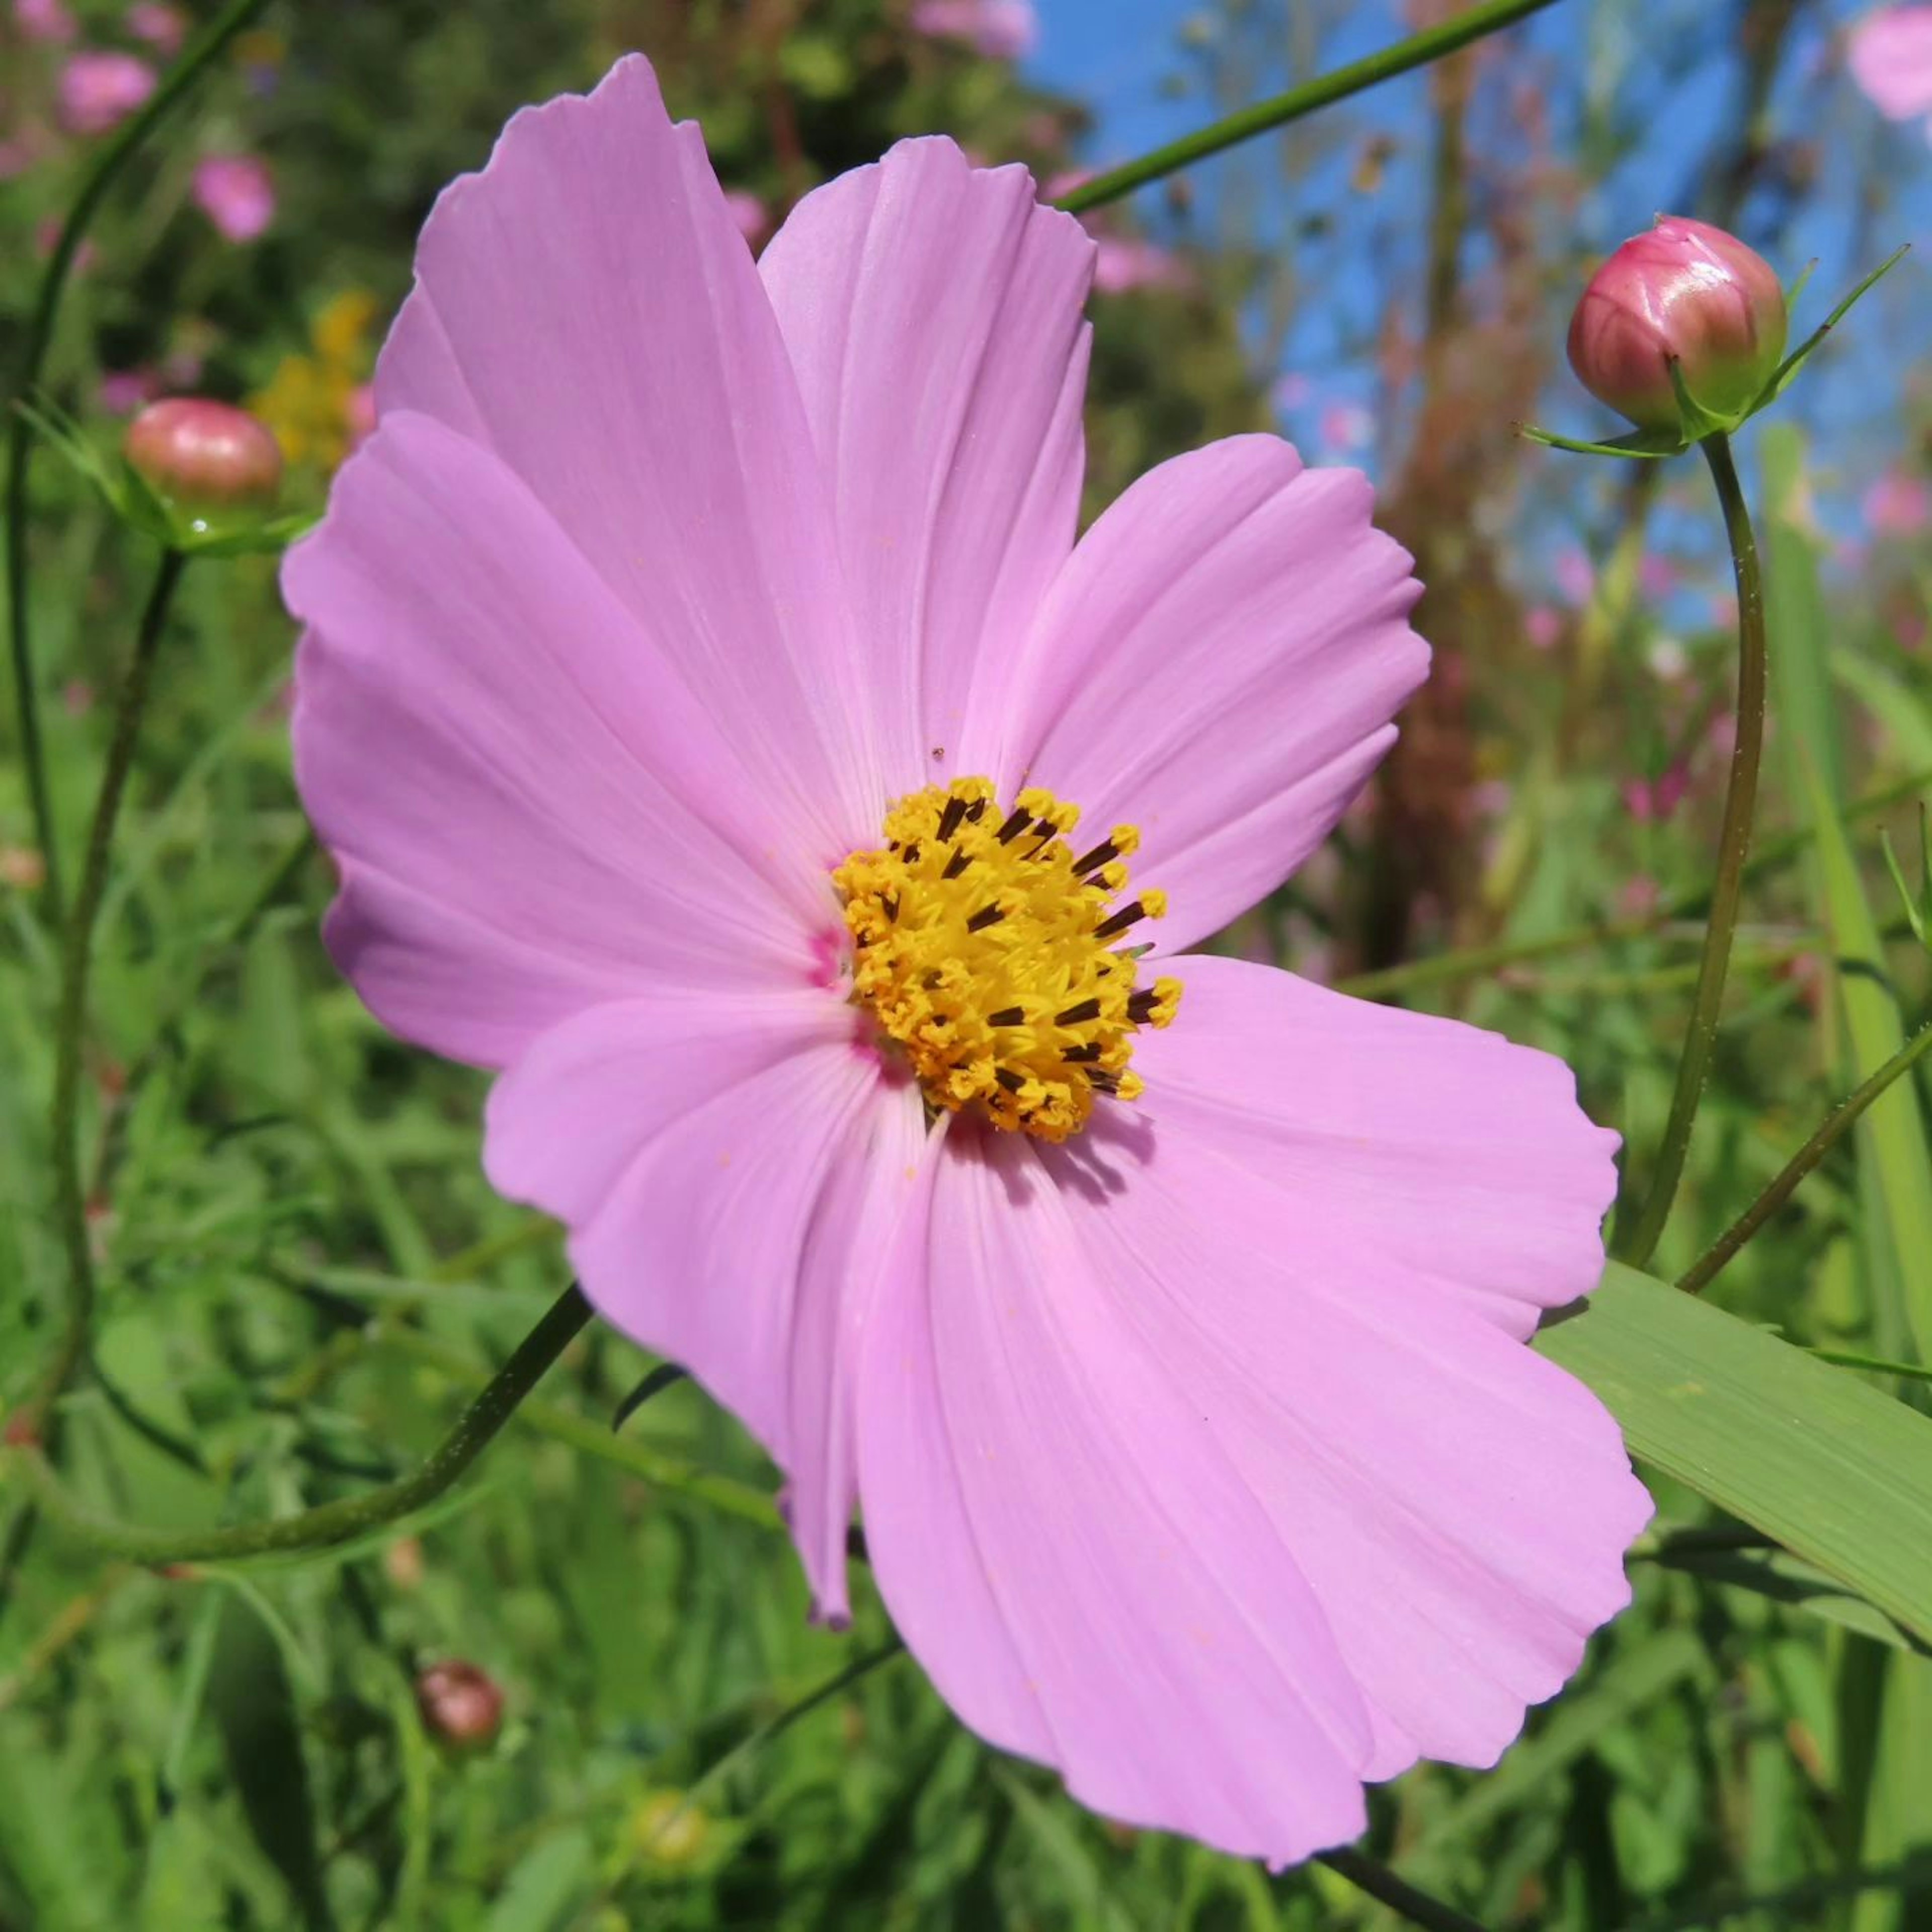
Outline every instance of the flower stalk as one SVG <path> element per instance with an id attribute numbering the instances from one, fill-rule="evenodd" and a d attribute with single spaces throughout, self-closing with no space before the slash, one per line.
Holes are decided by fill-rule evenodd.
<path id="1" fill-rule="evenodd" d="M 108 878 L 114 832 L 130 775 L 166 618 L 186 561 L 179 553 L 165 551 L 141 618 L 134 652 L 118 692 L 104 771 L 88 836 L 82 877 L 65 931 L 55 1034 L 55 1071 L 50 1115 L 56 1217 L 67 1262 L 68 1302 L 60 1342 L 26 1412 L 27 1426 L 38 1434 L 52 1430 L 53 1406 L 82 1366 L 87 1353 L 96 1292 L 79 1135 L 79 1109 L 94 937 Z"/>
<path id="2" fill-rule="evenodd" d="M 1761 568 L 1748 510 L 1726 435 L 1720 431 L 1702 442 L 1722 508 L 1738 597 L 1738 685 L 1735 741 L 1720 832 L 1718 868 L 1690 1026 L 1680 1060 L 1670 1111 L 1642 1205 L 1619 1230 L 1612 1250 L 1618 1259 L 1641 1268 L 1652 1255 L 1670 1211 L 1683 1172 L 1698 1106 L 1708 1078 L 1741 901 L 1755 812 L 1766 706 L 1766 640 Z"/>
<path id="3" fill-rule="evenodd" d="M 521 1402 L 592 1318 L 590 1304 L 574 1282 L 535 1326 L 427 1460 L 413 1472 L 356 1497 L 342 1498 L 286 1516 L 197 1531 L 129 1525 L 92 1512 L 73 1497 L 37 1448 L 28 1444 L 21 1452 L 38 1502 L 47 1517 L 74 1538 L 110 1556 L 152 1567 L 177 1563 L 220 1562 L 320 1550 L 344 1543 L 406 1516 L 434 1502 L 455 1483 L 514 1414 Z"/>
<path id="4" fill-rule="evenodd" d="M 1555 4 L 1555 0 L 1484 0 L 1454 18 L 1270 99 L 1258 103 L 1135 160 L 1095 176 L 1059 200 L 1055 206 L 1075 214 L 1118 200 L 1136 189 L 1264 133 L 1267 133 L 1414 69 L 1430 64 Z"/>
<path id="5" fill-rule="evenodd" d="M 93 218 L 116 176 L 201 74 L 266 8 L 266 0 L 230 0 L 230 4 L 189 44 L 141 110 L 127 121 L 101 149 L 64 219 L 42 275 L 10 398 L 16 406 L 8 425 L 3 515 L 9 648 L 22 758 L 35 831 L 44 862 L 46 904 L 55 925 L 62 917 L 61 874 L 40 730 L 30 632 L 26 514 L 34 430 L 16 406 L 29 400 L 40 380 L 64 285 Z"/>
<path id="6" fill-rule="evenodd" d="M 1845 1132 L 1895 1082 L 1932 1050 L 1932 1023 L 1928 1024 L 1839 1104 L 1748 1209 L 1678 1282 L 1678 1286 L 1691 1294 L 1701 1292 L 1786 1202 Z"/>

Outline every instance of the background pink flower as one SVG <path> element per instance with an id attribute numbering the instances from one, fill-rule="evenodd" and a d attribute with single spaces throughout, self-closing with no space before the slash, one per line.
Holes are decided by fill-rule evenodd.
<path id="1" fill-rule="evenodd" d="M 970 41 L 979 52 L 991 58 L 1016 60 L 1030 52 L 1038 38 L 1038 19 L 1032 0 L 915 0 L 910 20 L 915 31 L 935 38 L 956 38 Z"/>
<path id="2" fill-rule="evenodd" d="M 14 0 L 12 11 L 16 27 L 26 39 L 56 45 L 70 44 L 76 35 L 77 26 L 72 14 L 62 0 Z"/>
<path id="3" fill-rule="evenodd" d="M 137 0 L 124 17 L 128 32 L 168 58 L 179 51 L 186 36 L 187 22 L 181 10 L 163 0 Z"/>
<path id="4" fill-rule="evenodd" d="M 1184 262 L 1158 244 L 1144 238 L 1102 236 L 1097 241 L 1093 285 L 1098 292 L 1114 294 L 1154 287 L 1178 289 L 1191 285 L 1192 274 Z"/>
<path id="5" fill-rule="evenodd" d="M 58 110 L 62 124 L 72 133 L 95 135 L 112 128 L 146 102 L 157 84 L 156 74 L 146 62 L 132 54 L 116 51 L 92 51 L 74 54 L 62 66 L 58 83 Z"/>
<path id="6" fill-rule="evenodd" d="M 1916 535 L 1932 521 L 1932 487 L 1922 478 L 1893 470 L 1875 481 L 1864 494 L 1862 506 L 1866 526 L 1875 534 L 1898 536 Z"/>
<path id="7" fill-rule="evenodd" d="M 1932 4 L 1884 6 L 1861 20 L 1851 29 L 1847 63 L 1855 81 L 1881 113 L 1892 119 L 1909 119 L 1932 114 Z"/>
<path id="8" fill-rule="evenodd" d="M 192 175 L 192 200 L 225 238 L 243 244 L 256 238 L 272 224 L 276 205 L 272 178 L 266 164 L 256 156 L 244 154 L 208 155 L 197 164 Z"/>
<path id="9" fill-rule="evenodd" d="M 377 426 L 284 572 L 302 641 L 295 730 L 298 782 L 342 880 L 326 937 L 373 1010 L 407 1038 L 495 1070 L 484 1156 L 494 1185 L 561 1218 L 585 1292 L 615 1325 L 681 1363 L 746 1423 L 784 1472 L 794 1535 L 820 1615 L 840 1619 L 854 1502 L 884 1599 L 939 1690 L 985 1738 L 1060 1767 L 1075 1794 L 1108 1815 L 1283 1862 L 1360 1831 L 1364 1784 L 1428 1755 L 1490 1763 L 1628 1597 L 1621 1552 L 1650 1512 L 1608 1414 L 1525 1341 L 1541 1313 L 1594 1284 L 1615 1138 L 1588 1124 L 1561 1063 L 1450 1021 L 1351 1000 L 1269 968 L 1190 953 L 1306 857 L 1360 789 L 1427 660 L 1406 619 L 1418 590 L 1357 473 L 1310 470 L 1276 437 L 1235 436 L 1156 468 L 1078 535 L 1092 240 L 1016 168 L 975 171 L 949 141 L 909 141 L 802 200 L 754 265 L 692 129 L 671 128 L 648 64 L 627 59 L 594 92 L 518 116 L 482 172 L 439 201 L 377 376 Z M 1028 944 L 1030 901 L 980 883 L 1070 850 L 1028 784 L 1080 802 L 1100 844 L 1082 864 L 1116 897 L 1107 827 L 1142 826 L 1133 874 L 1168 896 L 1146 971 L 1179 976 L 1180 1018 L 1133 1036 L 1144 1106 L 1094 1056 L 1049 1063 L 1094 1112 L 1064 1145 L 935 1106 L 854 1000 L 856 930 L 830 878 L 840 860 L 927 869 L 907 890 L 996 894 L 959 927 Z M 962 994 L 1008 1056 L 1101 1018 L 1084 1003 L 1010 1018 L 992 942 Z M 887 806 L 915 798 L 933 830 L 884 854 Z M 1100 949 L 1156 902 L 1151 889 L 1081 936 Z M 886 896 L 878 933 L 928 932 Z"/>
<path id="10" fill-rule="evenodd" d="M 725 205 L 734 224 L 748 242 L 755 244 L 770 230 L 772 219 L 764 201 L 754 194 L 740 188 L 724 190 Z"/>

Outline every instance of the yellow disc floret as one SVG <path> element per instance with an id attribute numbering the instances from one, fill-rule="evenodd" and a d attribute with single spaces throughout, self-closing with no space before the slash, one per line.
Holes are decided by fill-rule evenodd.
<path id="1" fill-rule="evenodd" d="M 1059 1142 L 1086 1124 L 1097 1094 L 1132 1101 L 1144 1084 L 1130 1069 L 1135 1030 L 1172 1022 L 1182 988 L 1169 977 L 1137 988 L 1138 958 L 1119 941 L 1136 922 L 1164 913 L 1165 895 L 1150 890 L 1110 911 L 1127 884 L 1125 859 L 1137 848 L 1138 833 L 1124 824 L 1080 856 L 1066 842 L 1079 812 L 1041 789 L 1025 789 L 1003 813 L 988 780 L 970 777 L 904 797 L 887 812 L 882 849 L 856 851 L 832 872 L 854 945 L 853 994 L 906 1058 L 932 1107 L 956 1112 L 976 1102 L 994 1126 Z"/>

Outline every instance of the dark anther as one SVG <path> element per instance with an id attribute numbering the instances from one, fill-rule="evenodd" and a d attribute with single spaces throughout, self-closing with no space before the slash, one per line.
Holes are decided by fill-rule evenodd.
<path id="1" fill-rule="evenodd" d="M 956 795 L 948 798 L 938 822 L 938 836 L 942 842 L 950 841 L 966 814 L 968 801 Z"/>
<path id="2" fill-rule="evenodd" d="M 1000 922 L 1006 916 L 1004 909 L 996 902 L 982 908 L 970 916 L 966 922 L 968 931 L 976 932 L 982 931 Z"/>
<path id="3" fill-rule="evenodd" d="M 1151 988 L 1137 992 L 1130 996 L 1128 1004 L 1129 1018 L 1136 1024 L 1144 1024 L 1151 1017 L 1158 1004 L 1158 994 Z"/>
<path id="4" fill-rule="evenodd" d="M 1001 1087 L 1010 1094 L 1018 1094 L 1025 1084 L 1022 1076 L 1002 1066 L 994 1070 L 996 1080 Z"/>
<path id="5" fill-rule="evenodd" d="M 918 842 L 914 842 L 906 845 L 903 850 L 902 857 L 903 862 L 908 866 L 916 864 L 920 856 L 920 848 Z"/>
<path id="6" fill-rule="evenodd" d="M 982 797 L 974 799 L 967 809 L 965 817 L 968 822 L 976 824 L 980 821 L 985 812 L 987 801 Z"/>
<path id="7" fill-rule="evenodd" d="M 1087 1076 L 1091 1086 L 1101 1093 L 1110 1096 L 1118 1095 L 1120 1084 L 1118 1075 L 1097 1068 Z"/>
<path id="8" fill-rule="evenodd" d="M 942 880 L 950 880 L 956 878 L 964 871 L 971 862 L 971 855 L 963 850 L 956 850 L 949 860 L 941 874 Z"/>
<path id="9" fill-rule="evenodd" d="M 987 1024 L 990 1026 L 1006 1028 L 1016 1027 L 1024 1024 L 1024 1009 L 1015 1005 L 988 1015 Z"/>
<path id="10" fill-rule="evenodd" d="M 1072 869 L 1076 875 L 1083 875 L 1110 862 L 1118 856 L 1118 848 L 1110 838 L 1103 842 L 1076 860 Z"/>
<path id="11" fill-rule="evenodd" d="M 1137 898 L 1096 926 L 1094 934 L 1095 938 L 1105 939 L 1132 926 L 1144 916 L 1144 909 L 1142 901 Z"/>
<path id="12" fill-rule="evenodd" d="M 1098 1060 L 1102 1049 L 1100 1042 L 1092 1042 L 1066 1051 L 1062 1056 L 1063 1061 L 1072 1064 L 1091 1063 Z"/>
<path id="13" fill-rule="evenodd" d="M 1065 1026 L 1078 1024 L 1100 1018 L 1102 1003 L 1096 998 L 1090 998 L 1054 1015 L 1055 1024 Z"/>
<path id="14" fill-rule="evenodd" d="M 1023 809 L 1016 809 L 1003 824 L 996 836 L 1000 843 L 1008 843 L 1024 830 L 1030 821 L 1030 814 Z"/>
<path id="15" fill-rule="evenodd" d="M 889 922 L 896 922 L 900 910 L 900 902 L 897 895 L 889 895 L 883 896 L 882 901 Z"/>

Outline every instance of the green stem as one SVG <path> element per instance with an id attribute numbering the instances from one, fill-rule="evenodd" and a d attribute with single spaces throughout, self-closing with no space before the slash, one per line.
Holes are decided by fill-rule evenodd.
<path id="1" fill-rule="evenodd" d="M 61 1341 L 28 1412 L 34 1428 L 52 1432 L 53 1405 L 81 1367 L 86 1355 L 96 1292 L 79 1136 L 79 1107 L 86 1031 L 87 998 L 94 932 L 108 878 L 115 828 L 132 766 L 167 613 L 184 565 L 180 552 L 165 551 L 142 616 L 134 654 L 119 689 L 106 763 L 89 834 L 80 885 L 66 928 L 55 1034 L 55 1072 L 50 1117 L 56 1216 L 67 1262 L 68 1301 Z"/>
<path id="2" fill-rule="evenodd" d="M 1412 1924 L 1430 1929 L 1430 1932 L 1485 1932 L 1480 1922 L 1457 1912 L 1406 1882 L 1385 1867 L 1351 1850 L 1346 1848 L 1316 1854 L 1316 1862 L 1328 1867 L 1370 1897 Z"/>
<path id="3" fill-rule="evenodd" d="M 1454 52 L 1556 3 L 1554 0 L 1485 0 L 1454 19 L 1279 95 L 1253 105 L 1115 169 L 1100 174 L 1060 198 L 1057 206 L 1076 214 L 1112 201 L 1186 166 Z"/>
<path id="4" fill-rule="evenodd" d="M 94 214 L 116 177 L 202 71 L 265 8 L 267 0 L 232 0 L 224 10 L 190 43 L 140 110 L 125 122 L 101 149 L 65 218 L 43 273 L 10 394 L 12 402 L 26 401 L 39 383 L 66 280 Z M 35 434 L 26 418 L 14 409 L 9 423 L 4 516 L 10 651 L 22 752 L 37 836 L 44 862 L 47 908 L 55 923 L 61 918 L 60 869 L 40 725 L 28 620 L 28 560 L 26 536 L 28 486 Z"/>
<path id="5" fill-rule="evenodd" d="M 1726 436 L 1720 432 L 1702 442 L 1722 507 L 1738 591 L 1739 677 L 1735 742 L 1702 964 L 1669 1116 L 1643 1206 L 1619 1233 L 1613 1250 L 1618 1259 L 1640 1268 L 1648 1261 L 1667 1220 L 1682 1175 L 1698 1107 L 1709 1076 L 1754 818 L 1766 704 L 1766 642 L 1761 572 L 1749 514 Z"/>
<path id="6" fill-rule="evenodd" d="M 150 1566 L 194 1562 L 217 1562 L 318 1550 L 347 1541 L 422 1509 L 452 1486 L 514 1414 L 526 1396 L 592 1318 L 590 1306 L 574 1282 L 539 1321 L 424 1462 L 415 1472 L 365 1493 L 256 1523 L 203 1529 L 152 1528 L 123 1523 L 94 1514 L 74 1500 L 37 1450 L 24 1451 L 26 1467 L 48 1519 L 105 1554 Z"/>
<path id="7" fill-rule="evenodd" d="M 1829 1115 L 1752 1204 L 1678 1281 L 1678 1286 L 1691 1293 L 1700 1292 L 1786 1202 L 1806 1176 L 1819 1165 L 1829 1150 L 1880 1096 L 1932 1048 L 1932 1023 L 1928 1023 L 1846 1099 Z"/>

